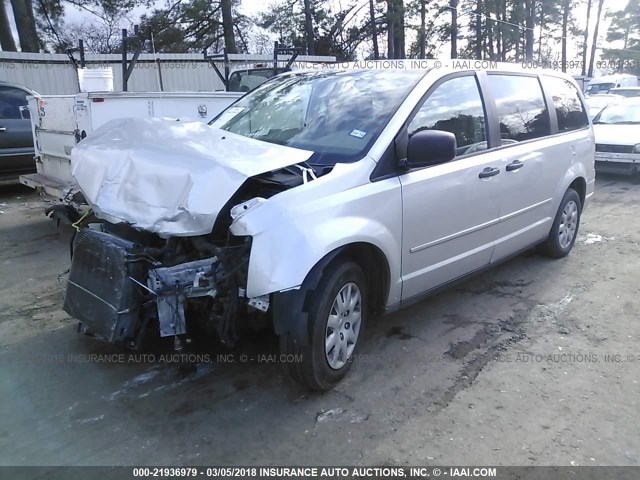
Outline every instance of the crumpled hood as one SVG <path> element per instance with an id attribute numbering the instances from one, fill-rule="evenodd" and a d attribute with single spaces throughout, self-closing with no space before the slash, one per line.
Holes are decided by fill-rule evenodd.
<path id="1" fill-rule="evenodd" d="M 313 152 L 262 142 L 214 128 L 199 122 L 179 122 L 156 118 L 146 119 L 129 118 L 109 122 L 74 147 L 71 158 L 72 174 L 89 204 L 100 217 L 113 223 L 126 222 L 136 227 L 157 233 L 162 237 L 199 235 L 211 232 L 218 213 L 247 178 L 256 175 L 306 161 Z"/>

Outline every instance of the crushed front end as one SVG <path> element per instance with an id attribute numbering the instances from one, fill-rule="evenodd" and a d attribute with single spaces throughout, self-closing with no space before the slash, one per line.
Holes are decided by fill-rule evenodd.
<path id="1" fill-rule="evenodd" d="M 177 122 L 158 119 L 120 119 L 109 123 L 75 146 L 72 153 L 73 175 L 92 210 L 72 224 L 76 231 L 72 246 L 72 260 L 63 308 L 80 322 L 80 331 L 131 348 L 140 348 L 147 333 L 173 338 L 178 349 L 187 339 L 215 334 L 224 344 L 233 345 L 245 329 L 261 329 L 270 325 L 272 291 L 247 298 L 248 273 L 252 239 L 249 233 L 234 235 L 229 231 L 233 223 L 280 193 L 302 186 L 331 171 L 334 166 L 312 167 L 306 162 L 314 152 L 257 140 L 195 122 Z M 260 275 L 268 277 L 272 272 L 260 271 Z"/>
<path id="2" fill-rule="evenodd" d="M 192 337 L 194 333 L 216 333 L 224 343 L 234 344 L 249 310 L 261 313 L 262 309 L 249 308 L 250 300 L 244 297 L 251 238 L 230 236 L 221 242 L 210 236 L 161 238 L 149 232 L 137 230 L 127 225 L 98 222 L 78 228 L 72 244 L 73 256 L 63 303 L 64 310 L 80 321 L 79 330 L 109 342 L 135 349 L 140 348 L 146 332 L 159 332 L 161 337 L 173 337 L 176 348 L 181 348 L 184 340 Z"/>

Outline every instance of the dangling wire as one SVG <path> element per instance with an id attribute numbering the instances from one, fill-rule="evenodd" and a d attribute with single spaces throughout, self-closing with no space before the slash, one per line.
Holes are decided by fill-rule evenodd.
<path id="1" fill-rule="evenodd" d="M 72 226 L 76 231 L 80 231 L 80 225 L 83 220 L 89 215 L 93 212 L 92 209 L 89 209 L 81 218 L 74 223 L 73 222 Z"/>

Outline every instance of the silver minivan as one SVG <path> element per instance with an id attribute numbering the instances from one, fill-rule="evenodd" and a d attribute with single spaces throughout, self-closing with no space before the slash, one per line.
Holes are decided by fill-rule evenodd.
<path id="1" fill-rule="evenodd" d="M 73 148 L 72 172 L 93 211 L 78 222 L 63 308 L 81 321 L 80 330 L 114 343 L 140 349 L 145 332 L 170 338 L 177 349 L 207 329 L 228 345 L 237 342 L 243 331 L 267 323 L 280 337 L 283 357 L 293 378 L 312 389 L 325 390 L 336 384 L 348 372 L 368 318 L 415 302 L 438 289 L 534 246 L 555 258 L 567 256 L 575 241 L 582 212 L 594 191 L 594 136 L 582 95 L 572 78 L 557 72 L 525 70 L 500 63 L 490 70 L 432 68 L 427 70 L 327 69 L 287 73 L 269 80 L 221 113 L 210 125 L 154 119 L 125 119 L 106 125 Z"/>

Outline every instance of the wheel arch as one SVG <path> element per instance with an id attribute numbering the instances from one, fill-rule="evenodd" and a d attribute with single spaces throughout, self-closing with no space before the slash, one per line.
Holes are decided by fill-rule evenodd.
<path id="1" fill-rule="evenodd" d="M 564 196 L 569 188 L 573 189 L 578 193 L 583 207 L 586 200 L 587 192 L 587 184 L 586 179 L 588 176 L 584 164 L 581 162 L 573 162 L 565 173 L 562 178 L 558 183 L 554 192 L 553 210 L 552 208 L 554 216 L 557 211 Z"/>
<path id="2" fill-rule="evenodd" d="M 581 204 L 581 208 L 584 207 L 586 196 L 586 191 L 587 187 L 585 178 L 580 176 L 575 178 L 568 188 L 575 190 L 578 194 L 580 198 Z"/>
<path id="3" fill-rule="evenodd" d="M 279 335 L 291 334 L 298 343 L 306 345 L 309 339 L 308 314 L 308 303 L 311 295 L 317 286 L 325 270 L 334 263 L 349 260 L 356 262 L 363 270 L 367 283 L 367 298 L 370 308 L 370 313 L 375 315 L 383 312 L 390 292 L 391 271 L 388 260 L 380 248 L 373 244 L 368 242 L 359 241 L 343 245 L 334 249 L 319 260 L 308 273 L 299 289 L 277 292 L 273 293 L 273 321 L 275 333 Z"/>
<path id="4" fill-rule="evenodd" d="M 339 258 L 348 258 L 356 262 L 362 269 L 365 275 L 367 281 L 368 297 L 371 313 L 375 315 L 383 313 L 390 291 L 390 270 L 389 263 L 385 255 L 379 247 L 367 242 L 354 242 L 338 248 L 339 252 L 335 261 Z"/>

